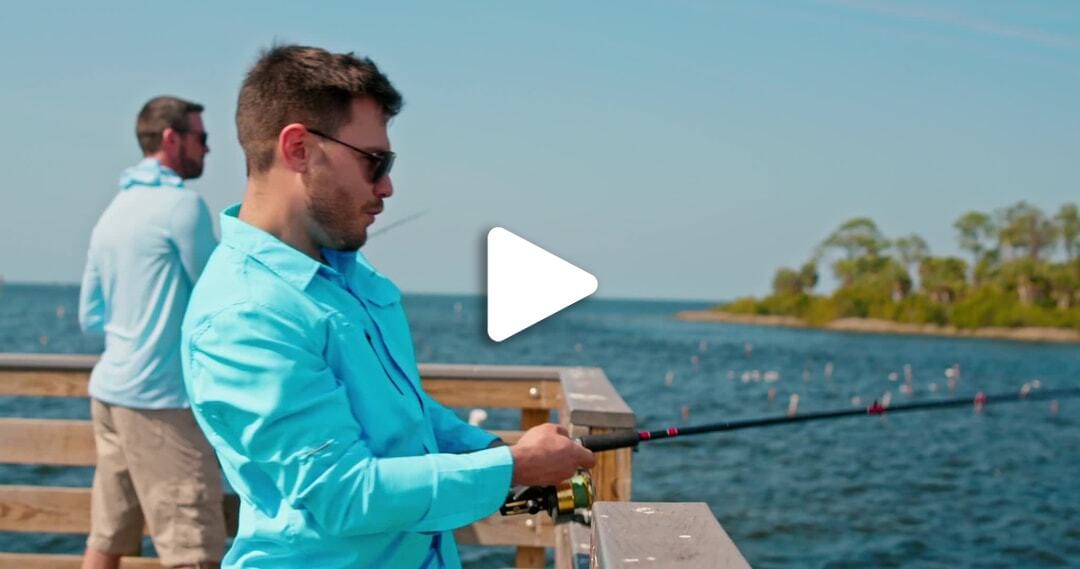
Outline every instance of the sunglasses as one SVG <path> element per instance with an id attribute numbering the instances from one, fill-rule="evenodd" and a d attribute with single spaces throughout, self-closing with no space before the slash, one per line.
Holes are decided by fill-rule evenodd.
<path id="1" fill-rule="evenodd" d="M 308 132 L 320 137 L 344 146 L 358 153 L 369 160 L 373 163 L 373 167 L 371 175 L 371 183 L 376 183 L 389 174 L 396 158 L 396 154 L 392 151 L 376 152 L 367 151 L 340 140 L 317 130 L 308 128 Z"/>
<path id="2" fill-rule="evenodd" d="M 174 129 L 174 132 L 181 134 L 196 134 L 202 146 L 206 147 L 208 140 L 208 133 L 204 131 L 198 132 L 178 129 Z M 138 131 L 137 135 L 141 137 L 144 136 L 160 136 L 162 132 L 156 132 Z"/>
<path id="3" fill-rule="evenodd" d="M 208 140 L 208 132 L 204 131 L 177 130 L 176 132 L 183 134 L 195 134 L 200 142 L 202 146 L 206 147 Z"/>
<path id="4" fill-rule="evenodd" d="M 204 131 L 202 132 L 197 133 L 199 142 L 202 146 L 206 147 L 208 142 L 208 133 Z"/>

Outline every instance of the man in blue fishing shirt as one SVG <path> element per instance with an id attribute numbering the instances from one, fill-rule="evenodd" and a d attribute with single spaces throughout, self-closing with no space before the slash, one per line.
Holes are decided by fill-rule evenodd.
<path id="1" fill-rule="evenodd" d="M 242 83 L 235 120 L 246 159 L 248 183 L 242 204 L 226 209 L 221 216 L 222 239 L 195 291 L 184 321 L 183 358 L 186 384 L 196 418 L 219 454 L 226 476 L 241 498 L 239 532 L 223 563 L 225 567 L 290 568 L 458 568 L 461 564 L 451 531 L 495 513 L 513 484 L 554 484 L 593 464 L 593 455 L 553 423 L 530 429 L 515 446 L 502 446 L 496 436 L 467 424 L 423 392 L 399 289 L 357 252 L 394 189 L 389 174 L 394 161 L 386 126 L 402 107 L 401 96 L 371 60 L 310 47 L 278 46 L 263 53 Z"/>
<path id="2" fill-rule="evenodd" d="M 121 555 L 139 555 L 144 527 L 148 528 L 163 565 L 167 567 L 217 567 L 223 555 L 225 541 L 221 477 L 215 455 L 194 420 L 183 384 L 180 353 L 181 323 L 192 289 L 216 244 L 209 210 L 198 194 L 184 186 L 184 181 L 200 177 L 209 150 L 199 104 L 163 95 L 146 102 L 136 120 L 136 136 L 145 158 L 122 174 L 119 191 L 93 228 L 80 294 L 79 322 L 85 331 L 105 334 L 105 350 L 90 376 L 91 413 L 98 459 L 91 494 L 91 527 L 82 569 L 109 569 L 119 567 Z"/>

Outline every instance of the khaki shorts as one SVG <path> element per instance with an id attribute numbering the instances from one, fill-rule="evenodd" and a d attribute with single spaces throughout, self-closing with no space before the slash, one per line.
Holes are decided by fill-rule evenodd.
<path id="1" fill-rule="evenodd" d="M 103 553 L 139 556 L 144 523 L 148 528 L 162 563 L 165 567 L 221 561 L 226 537 L 222 503 L 222 484 L 216 457 L 189 409 L 144 410 L 111 405 L 92 398 L 91 411 L 98 460 L 93 482 L 91 501 L 91 531 L 86 545 Z"/>

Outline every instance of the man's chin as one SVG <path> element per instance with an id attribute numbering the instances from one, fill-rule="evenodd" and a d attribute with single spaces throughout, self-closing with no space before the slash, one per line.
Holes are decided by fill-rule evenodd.
<path id="1" fill-rule="evenodd" d="M 366 243 L 367 237 L 366 230 L 358 236 L 352 236 L 344 238 L 338 241 L 333 248 L 335 251 L 350 252 L 354 252 L 358 250 Z"/>

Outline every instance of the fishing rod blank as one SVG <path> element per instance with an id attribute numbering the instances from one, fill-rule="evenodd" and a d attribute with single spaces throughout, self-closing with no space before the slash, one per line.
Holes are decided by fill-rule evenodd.
<path id="1" fill-rule="evenodd" d="M 884 406 L 876 401 L 867 408 L 829 411 L 791 416 L 781 416 L 722 422 L 686 427 L 678 427 L 649 431 L 639 431 L 627 430 L 601 434 L 583 436 L 579 440 L 582 445 L 594 452 L 636 447 L 639 442 L 680 436 L 719 432 L 838 418 L 851 416 L 872 415 L 975 405 L 977 408 L 989 403 L 1017 402 L 1027 400 L 1042 400 L 1080 396 L 1080 388 L 1059 390 L 1042 390 L 1019 394 L 1015 393 L 988 395 L 980 392 L 973 398 L 959 398 Z"/>

